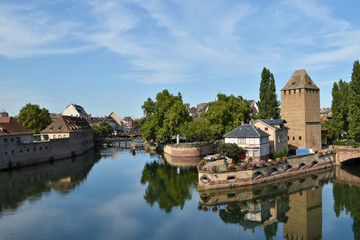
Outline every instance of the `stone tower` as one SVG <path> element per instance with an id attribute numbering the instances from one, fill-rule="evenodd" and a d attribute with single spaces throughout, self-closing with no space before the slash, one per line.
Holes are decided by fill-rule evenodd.
<path id="1" fill-rule="evenodd" d="M 289 140 L 288 143 L 290 148 L 301 148 L 312 149 L 316 151 L 321 149 L 321 133 L 320 110 L 320 93 L 318 88 L 304 69 L 296 70 L 284 88 L 281 89 L 281 118 L 286 120 L 286 126 L 289 127 L 288 136 Z"/>

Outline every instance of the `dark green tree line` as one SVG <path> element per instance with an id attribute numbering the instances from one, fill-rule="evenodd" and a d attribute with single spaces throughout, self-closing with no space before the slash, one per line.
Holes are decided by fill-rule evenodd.
<path id="1" fill-rule="evenodd" d="M 261 75 L 261 79 L 259 93 L 259 104 L 258 102 L 259 111 L 258 118 L 263 119 L 279 119 L 280 117 L 280 109 L 279 107 L 280 105 L 277 99 L 276 89 L 274 76 L 273 75 L 270 71 L 271 70 L 264 68 Z"/>
<path id="2" fill-rule="evenodd" d="M 217 100 L 209 103 L 209 108 L 201 117 L 206 119 L 208 122 L 212 136 L 215 138 L 222 138 L 224 134 L 232 130 L 240 125 L 242 121 L 247 122 L 250 120 L 250 115 L 252 111 L 247 100 L 244 99 L 240 96 L 236 97 L 233 95 L 228 96 L 224 94 L 219 93 L 217 96 Z"/>
<path id="3" fill-rule="evenodd" d="M 179 133 L 179 127 L 185 122 L 191 121 L 192 119 L 188 112 L 189 108 L 189 104 L 184 104 L 182 99 L 181 92 L 176 96 L 171 94 L 166 89 L 156 95 L 156 100 L 154 101 L 150 98 L 147 99 L 142 106 L 143 112 L 144 110 L 145 119 L 140 128 L 143 136 L 147 140 L 160 139 L 165 140 L 169 140 L 173 136 Z"/>
<path id="4" fill-rule="evenodd" d="M 349 124 L 349 136 L 354 139 L 356 140 L 360 140 L 360 66 L 359 61 L 355 61 L 353 65 L 353 69 L 352 76 L 350 84 L 349 103 L 349 118 L 348 116 Z"/>

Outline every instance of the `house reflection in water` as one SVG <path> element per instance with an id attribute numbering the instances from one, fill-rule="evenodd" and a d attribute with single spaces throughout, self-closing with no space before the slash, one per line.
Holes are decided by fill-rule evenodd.
<path id="1" fill-rule="evenodd" d="M 322 185 L 326 182 L 331 181 L 335 179 L 335 172 L 331 170 L 329 171 L 323 171 L 315 175 L 290 181 L 278 182 L 272 185 L 257 187 L 239 188 L 238 190 L 230 189 L 215 191 L 200 191 L 199 206 L 199 210 L 204 210 L 208 211 L 207 209 L 219 210 L 219 217 L 226 223 L 236 224 L 241 225 L 244 231 L 249 230 L 253 232 L 257 229 L 264 228 L 264 234 L 268 240 L 277 235 L 278 222 L 283 223 L 283 237 L 286 239 L 321 239 L 322 235 Z"/>
<path id="2" fill-rule="evenodd" d="M 85 181 L 88 174 L 97 160 L 98 160 L 98 156 L 94 154 L 94 150 L 91 150 L 73 159 L 65 159 L 60 161 L 56 161 L 52 163 L 45 163 L 11 171 L 4 171 L 0 172 L 0 218 L 4 211 L 14 211 L 28 199 L 32 201 L 39 200 L 45 194 L 53 189 L 63 195 L 67 194 L 80 184 Z"/>

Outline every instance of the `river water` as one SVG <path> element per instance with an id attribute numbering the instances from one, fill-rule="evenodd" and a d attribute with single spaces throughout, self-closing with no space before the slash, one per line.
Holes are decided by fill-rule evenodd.
<path id="1" fill-rule="evenodd" d="M 273 183 L 266 186 L 214 191 L 197 191 L 197 171 L 181 160 L 138 151 L 133 155 L 126 149 L 110 148 L 95 152 L 89 152 L 79 157 L 25 168 L 18 170 L 0 172 L 0 239 L 228 239 L 360 239 L 360 166 L 353 166 L 346 168 L 336 168 L 311 175 L 298 177 L 290 181 Z"/>

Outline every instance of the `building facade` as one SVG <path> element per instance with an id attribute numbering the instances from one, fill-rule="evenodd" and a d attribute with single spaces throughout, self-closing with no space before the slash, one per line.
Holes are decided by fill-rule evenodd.
<path id="1" fill-rule="evenodd" d="M 93 133 L 91 128 L 85 119 L 67 116 L 61 116 L 59 119 L 51 123 L 46 129 L 42 131 L 42 141 L 33 141 L 33 133 L 29 131 L 18 123 L 15 118 L 0 118 L 0 169 L 5 169 L 17 166 L 22 166 L 35 164 L 60 159 L 66 158 L 81 154 L 93 148 L 94 146 Z"/>
<path id="2" fill-rule="evenodd" d="M 247 151 L 246 157 L 249 161 L 250 159 L 258 162 L 260 160 L 267 160 L 269 157 L 269 134 L 263 131 L 255 126 L 251 124 L 243 124 L 228 133 L 224 135 L 225 139 L 225 143 L 234 143 Z"/>
<path id="3" fill-rule="evenodd" d="M 255 121 L 254 125 L 270 135 L 269 138 L 269 153 L 272 154 L 279 151 L 284 149 L 288 150 L 288 129 L 285 125 L 286 121 L 281 119 L 265 119 L 263 120 L 259 120 Z"/>
<path id="4" fill-rule="evenodd" d="M 82 117 L 88 120 L 88 115 L 82 106 L 74 104 L 69 104 L 64 111 L 63 114 L 65 116 Z"/>
<path id="5" fill-rule="evenodd" d="M 321 150 L 321 133 L 320 110 L 320 89 L 315 84 L 305 70 L 296 70 L 286 85 L 281 90 L 281 118 L 286 120 L 286 126 L 289 128 L 288 133 L 288 139 L 289 148 L 297 149 L 298 148 L 312 149 L 315 151 Z"/>

